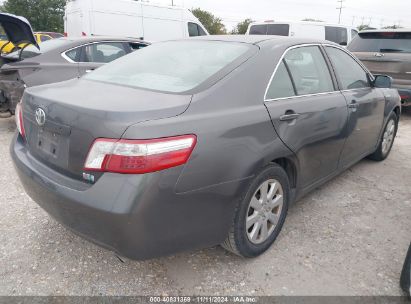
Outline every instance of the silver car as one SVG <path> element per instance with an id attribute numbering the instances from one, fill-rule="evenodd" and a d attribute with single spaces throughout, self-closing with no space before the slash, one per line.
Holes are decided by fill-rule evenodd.
<path id="1" fill-rule="evenodd" d="M 125 55 L 148 45 L 147 43 L 134 39 L 115 38 L 103 37 L 85 37 L 83 38 L 62 38 L 47 41 L 41 44 L 39 49 L 32 45 L 21 51 L 17 51 L 8 55 L 3 57 L 11 61 L 15 60 L 17 62 L 11 62 L 2 66 L 0 70 L 0 111 L 4 112 L 8 110 L 14 115 L 15 105 L 20 101 L 25 88 L 40 85 L 58 82 L 76 78 L 101 66 Z"/>

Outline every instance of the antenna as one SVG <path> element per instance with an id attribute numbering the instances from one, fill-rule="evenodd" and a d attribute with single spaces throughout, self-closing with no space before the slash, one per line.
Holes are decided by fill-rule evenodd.
<path id="1" fill-rule="evenodd" d="M 340 25 L 341 21 L 342 9 L 346 7 L 343 7 L 343 3 L 347 0 L 337 0 L 337 3 L 339 3 L 339 7 L 335 8 L 338 10 L 339 10 L 339 20 L 338 22 Z"/>

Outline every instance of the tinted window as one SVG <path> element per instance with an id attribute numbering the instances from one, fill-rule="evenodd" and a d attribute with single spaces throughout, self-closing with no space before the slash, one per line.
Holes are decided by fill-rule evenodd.
<path id="1" fill-rule="evenodd" d="M 195 23 L 189 22 L 188 24 L 188 28 L 189 36 L 192 37 L 199 36 L 203 36 L 207 35 L 205 31 L 197 24 Z"/>
<path id="2" fill-rule="evenodd" d="M 335 68 L 337 76 L 341 83 L 343 90 L 360 88 L 369 87 L 369 83 L 366 72 L 364 70 L 352 57 L 343 51 L 336 48 L 330 47 L 326 47 L 329 56 L 331 61 Z"/>
<path id="3" fill-rule="evenodd" d="M 300 95 L 328 92 L 334 91 L 334 88 L 330 72 L 323 56 L 318 46 L 311 46 L 309 47 L 302 47 L 293 49 L 287 52 L 284 59 L 289 69 L 296 88 L 297 94 Z"/>
<path id="4" fill-rule="evenodd" d="M 369 33 L 359 33 L 349 45 L 348 49 L 353 52 L 394 52 L 411 53 L 411 32 L 373 32 Z"/>
<path id="5" fill-rule="evenodd" d="M 85 76 L 85 79 L 95 80 L 134 87 L 171 92 L 183 92 L 194 88 L 205 81 L 209 78 L 246 53 L 252 46 L 247 44 L 212 41 L 174 41 L 157 43 L 133 53 L 99 69 L 92 73 Z"/>
<path id="6" fill-rule="evenodd" d="M 326 26 L 325 29 L 325 39 L 339 44 L 342 43 L 347 43 L 348 41 L 347 28 L 335 27 Z"/>
<path id="7" fill-rule="evenodd" d="M 46 40 L 51 40 L 52 38 L 50 36 L 44 35 L 40 35 L 40 38 L 41 42 L 48 41 Z"/>
<path id="8" fill-rule="evenodd" d="M 146 44 L 138 43 L 129 43 L 129 45 L 132 51 L 138 50 L 142 48 L 147 46 Z"/>
<path id="9" fill-rule="evenodd" d="M 285 65 L 283 61 L 282 61 L 279 66 L 271 82 L 266 95 L 266 99 L 272 99 L 288 97 L 295 96 L 293 85 L 290 77 Z"/>
<path id="10" fill-rule="evenodd" d="M 77 48 L 75 49 L 74 49 L 65 53 L 65 55 L 73 61 L 75 62 L 79 62 L 79 60 L 81 48 Z"/>
<path id="11" fill-rule="evenodd" d="M 266 35 L 267 33 L 267 25 L 254 25 L 250 27 L 249 35 Z"/>
<path id="12" fill-rule="evenodd" d="M 107 63 L 119 58 L 126 54 L 123 43 L 119 42 L 109 42 L 105 43 L 98 43 L 92 44 L 85 46 L 85 52 L 83 60 L 85 62 Z"/>
<path id="13" fill-rule="evenodd" d="M 271 35 L 288 36 L 289 34 L 289 25 L 287 24 L 269 24 L 267 30 L 267 35 Z"/>

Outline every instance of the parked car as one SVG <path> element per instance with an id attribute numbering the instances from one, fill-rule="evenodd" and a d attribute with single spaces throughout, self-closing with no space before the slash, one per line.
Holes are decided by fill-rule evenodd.
<path id="1" fill-rule="evenodd" d="M 394 78 L 393 87 L 398 89 L 404 106 L 411 106 L 411 29 L 397 29 L 395 30 L 383 30 L 363 31 L 352 41 L 348 48 L 352 52 L 375 74 L 385 74 Z"/>
<path id="2" fill-rule="evenodd" d="M 82 36 L 105 35 L 127 37 L 138 37 L 142 40 L 153 42 L 157 41 L 183 38 L 187 37 L 208 35 L 208 32 L 198 19 L 187 8 L 172 6 L 164 6 L 141 1 L 119 0 L 115 1 L 115 5 L 112 0 L 77 0 L 73 1 L 68 1 L 65 10 L 65 32 L 68 37 L 75 36 Z"/>
<path id="3" fill-rule="evenodd" d="M 34 34 L 38 43 L 40 44 L 41 43 L 52 39 L 63 38 L 64 36 L 64 35 L 60 33 L 50 32 L 35 32 Z"/>
<path id="4" fill-rule="evenodd" d="M 81 235 L 126 257 L 144 259 L 220 244 L 232 252 L 245 257 L 255 257 L 267 250 L 277 237 L 284 223 L 290 204 L 365 157 L 381 161 L 389 155 L 397 130 L 400 113 L 400 99 L 396 90 L 389 89 L 392 79 L 385 76 L 374 76 L 349 52 L 336 44 L 322 41 L 281 37 L 244 36 L 215 36 L 157 43 L 107 65 L 79 79 L 27 89 L 16 115 L 18 131 L 11 146 L 11 155 L 25 190 L 42 207 L 55 218 Z"/>
<path id="5" fill-rule="evenodd" d="M 408 296 L 411 296 L 411 243 L 404 263 L 403 270 L 402 269 L 400 284 L 405 293 L 406 292 Z"/>
<path id="6" fill-rule="evenodd" d="M 23 47 L 28 44 L 32 44 L 38 46 L 36 39 L 33 34 L 31 26 L 27 19 L 23 17 L 5 13 L 0 13 L 0 27 L 1 31 L 0 44 L 0 53 L 8 53 L 16 49 L 16 45 L 20 47 Z"/>
<path id="7" fill-rule="evenodd" d="M 19 102 L 26 87 L 34 86 L 58 82 L 78 77 L 116 59 L 148 45 L 148 43 L 136 39 L 126 38 L 96 37 L 80 37 L 78 38 L 61 38 L 46 41 L 40 44 L 40 50 L 33 46 L 29 46 L 22 50 L 3 56 L 9 63 L 3 65 L 0 69 L 0 112 L 9 111 L 14 114 L 16 104 Z"/>
<path id="8" fill-rule="evenodd" d="M 246 34 L 251 35 L 274 35 L 287 36 L 299 38 L 307 38 L 332 41 L 341 45 L 345 46 L 359 33 L 354 27 L 334 24 L 329 24 L 322 22 L 307 22 L 309 21 L 291 22 L 286 21 L 284 22 L 264 21 L 266 22 L 255 22 L 250 24 Z"/>

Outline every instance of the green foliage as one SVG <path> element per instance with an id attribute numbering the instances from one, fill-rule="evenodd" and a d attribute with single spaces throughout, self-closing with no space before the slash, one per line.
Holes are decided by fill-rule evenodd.
<path id="1" fill-rule="evenodd" d="M 383 29 L 396 29 L 403 28 L 401 26 L 397 25 L 390 25 L 392 26 L 387 26 L 381 28 Z"/>
<path id="2" fill-rule="evenodd" d="M 360 25 L 357 27 L 358 31 L 367 30 L 369 27 L 369 25 L 363 24 L 361 25 Z"/>
<path id="3" fill-rule="evenodd" d="M 236 25 L 236 27 L 232 30 L 231 34 L 236 34 L 243 35 L 247 32 L 248 26 L 249 28 L 250 23 L 255 22 L 252 19 L 248 18 L 244 20 Z"/>
<path id="4" fill-rule="evenodd" d="M 65 0 L 6 0 L 0 8 L 1 11 L 21 16 L 27 18 L 35 31 L 41 31 L 64 32 L 64 23 L 63 19 L 64 15 Z"/>
<path id="5" fill-rule="evenodd" d="M 199 20 L 202 23 L 209 33 L 209 34 L 213 35 L 226 34 L 227 32 L 225 27 L 223 23 L 222 24 L 222 19 L 215 16 L 211 13 L 207 11 L 203 10 L 199 8 L 196 8 L 191 10 L 192 12 Z"/>
<path id="6" fill-rule="evenodd" d="M 311 18 L 306 18 L 301 21 L 317 22 L 325 22 L 322 20 Z"/>

